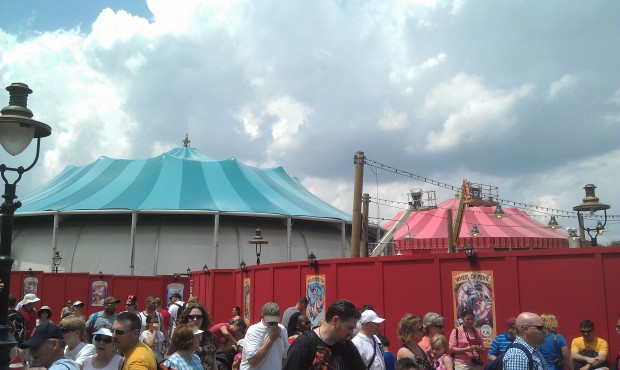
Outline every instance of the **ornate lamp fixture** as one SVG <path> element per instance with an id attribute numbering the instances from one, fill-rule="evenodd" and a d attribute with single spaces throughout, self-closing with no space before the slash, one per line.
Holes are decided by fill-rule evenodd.
<path id="1" fill-rule="evenodd" d="M 247 273 L 248 270 L 247 267 L 246 263 L 242 260 L 240 263 L 240 269 L 242 272 L 243 273 Z"/>
<path id="2" fill-rule="evenodd" d="M 471 243 L 467 243 L 464 249 L 466 255 L 469 260 L 470 264 L 474 264 L 477 260 L 477 252 L 475 248 Z"/>
<path id="3" fill-rule="evenodd" d="M 590 184 L 584 185 L 586 196 L 581 204 L 573 207 L 573 210 L 577 212 L 580 229 L 585 231 L 591 239 L 591 246 L 597 246 L 597 236 L 605 231 L 605 227 L 607 220 L 606 210 L 610 208 L 609 205 L 599 202 L 599 198 L 595 194 L 596 185 Z M 585 227 L 582 217 L 581 212 L 589 212 L 592 217 L 596 211 L 604 210 L 604 221 L 598 221 L 596 228 Z"/>
<path id="4" fill-rule="evenodd" d="M 558 221 L 557 221 L 555 216 L 551 216 L 550 220 L 547 226 L 548 228 L 553 229 L 557 229 L 562 227 L 563 226 L 559 225 Z"/>
<path id="5" fill-rule="evenodd" d="M 506 215 L 502 208 L 500 204 L 497 204 L 497 205 L 493 213 L 494 216 L 500 219 L 504 217 Z"/>
<path id="6" fill-rule="evenodd" d="M 308 262 L 310 266 L 314 269 L 317 269 L 318 267 L 318 262 L 316 257 L 312 251 L 308 256 Z"/>
<path id="7" fill-rule="evenodd" d="M 257 258 L 257 265 L 260 265 L 260 257 L 262 250 L 262 246 L 263 244 L 267 244 L 269 243 L 267 240 L 263 239 L 261 229 L 257 228 L 253 239 L 249 241 L 249 243 L 255 245 L 255 249 Z"/>
<path id="8" fill-rule="evenodd" d="M 54 267 L 53 268 L 53 272 L 58 273 L 59 269 L 59 265 L 60 265 L 63 258 L 60 256 L 59 251 L 55 251 L 55 253 L 52 259 Z"/>

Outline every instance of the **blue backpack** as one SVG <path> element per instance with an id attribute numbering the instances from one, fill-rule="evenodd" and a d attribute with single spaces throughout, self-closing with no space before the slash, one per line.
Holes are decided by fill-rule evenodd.
<path id="1" fill-rule="evenodd" d="M 483 370 L 503 370 L 503 363 L 504 357 L 507 352 L 509 348 L 515 348 L 525 353 L 528 359 L 528 370 L 534 370 L 534 363 L 532 355 L 528 349 L 523 345 L 519 343 L 511 343 L 506 349 L 506 351 L 497 356 L 495 360 L 487 362 Z"/>

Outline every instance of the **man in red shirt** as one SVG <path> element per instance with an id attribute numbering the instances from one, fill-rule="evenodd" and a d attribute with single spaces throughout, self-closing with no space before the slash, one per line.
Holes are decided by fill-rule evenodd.
<path id="1" fill-rule="evenodd" d="M 25 295 L 23 300 L 19 304 L 20 307 L 18 311 L 24 319 L 25 325 L 25 340 L 29 339 L 33 334 L 35 327 L 36 327 L 37 315 L 36 311 L 34 307 L 36 302 L 41 301 L 34 293 L 30 293 Z"/>

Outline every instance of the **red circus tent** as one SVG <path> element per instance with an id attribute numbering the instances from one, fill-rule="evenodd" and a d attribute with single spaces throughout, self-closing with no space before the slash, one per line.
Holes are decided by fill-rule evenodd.
<path id="1" fill-rule="evenodd" d="M 511 248 L 535 249 L 568 248 L 568 240 L 566 235 L 548 228 L 532 218 L 525 212 L 515 208 L 504 208 L 505 217 L 499 219 L 492 214 L 496 207 L 465 207 L 462 224 L 457 247 L 462 248 L 469 242 L 478 250 L 498 248 L 506 249 Z M 452 209 L 453 217 L 456 217 L 456 210 L 458 199 L 453 198 L 438 205 L 436 209 L 413 212 L 396 232 L 394 238 L 400 252 L 408 254 L 415 250 L 432 252 L 448 252 L 447 210 Z M 389 230 L 404 212 L 401 211 L 383 227 Z M 470 230 L 476 224 L 481 235 L 475 237 L 469 235 Z M 411 237 L 408 243 L 406 237 L 409 232 Z"/>

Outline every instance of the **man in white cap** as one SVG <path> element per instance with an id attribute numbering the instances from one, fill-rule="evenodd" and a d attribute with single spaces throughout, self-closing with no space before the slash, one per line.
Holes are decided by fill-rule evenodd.
<path id="1" fill-rule="evenodd" d="M 240 366 L 240 370 L 278 370 L 282 368 L 288 348 L 288 337 L 286 328 L 280 324 L 281 317 L 280 312 L 279 305 L 273 302 L 267 302 L 262 309 L 261 321 L 249 327 L 246 333 L 243 344 L 243 352 Z"/>
<path id="2" fill-rule="evenodd" d="M 379 317 L 374 310 L 367 310 L 362 312 L 360 321 L 362 329 L 352 340 L 358 350 L 367 369 L 372 370 L 385 370 L 385 364 L 380 340 L 377 336 L 380 330 L 380 326 L 384 319 Z"/>
<path id="3" fill-rule="evenodd" d="M 24 319 L 25 325 L 25 340 L 29 339 L 33 334 L 35 327 L 36 327 L 37 315 L 36 311 L 34 307 L 36 302 L 39 302 L 40 300 L 34 293 L 30 293 L 25 295 L 23 299 L 19 305 L 20 307 L 18 311 Z"/>

